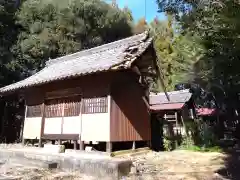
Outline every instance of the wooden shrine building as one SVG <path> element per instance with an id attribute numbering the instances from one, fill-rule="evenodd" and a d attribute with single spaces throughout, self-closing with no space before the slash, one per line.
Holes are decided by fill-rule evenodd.
<path id="1" fill-rule="evenodd" d="M 151 140 L 151 133 L 149 107 L 148 103 L 150 79 L 156 78 L 157 69 L 155 52 L 153 47 L 152 40 L 149 36 L 148 31 L 131 37 L 97 47 L 61 57 L 47 62 L 45 68 L 33 75 L 19 82 L 7 86 L 0 89 L 0 95 L 3 96 L 17 91 L 20 94 L 24 95 L 26 102 L 26 109 L 23 133 L 23 139 L 38 139 L 40 147 L 42 144 L 42 140 L 70 140 L 74 141 L 74 145 L 80 143 L 80 149 L 84 149 L 84 142 L 93 142 L 106 143 L 106 150 L 112 151 L 112 142 L 124 142 L 147 141 Z"/>

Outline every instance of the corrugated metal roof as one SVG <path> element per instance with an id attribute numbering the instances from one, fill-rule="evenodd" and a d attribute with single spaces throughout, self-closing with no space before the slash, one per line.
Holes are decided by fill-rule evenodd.
<path id="1" fill-rule="evenodd" d="M 151 93 L 150 96 L 150 105 L 161 104 L 168 104 L 181 103 L 185 103 L 190 100 L 190 99 L 192 95 L 193 94 L 189 92 L 189 89 L 185 90 L 183 90 L 177 91 L 167 92 L 169 96 L 170 100 L 169 102 L 165 94 L 166 93 L 156 93 L 158 94 Z"/>
<path id="2" fill-rule="evenodd" d="M 45 68 L 33 75 L 23 80 L 13 84 L 4 87 L 0 89 L 0 93 L 4 93 L 6 92 L 41 84 L 43 84 L 54 81 L 88 74 L 116 69 L 121 65 L 121 68 L 129 68 L 128 65 L 144 52 L 147 48 L 152 43 L 152 39 L 148 37 L 148 32 L 140 34 L 124 39 L 100 46 L 87 50 L 82 51 L 72 54 L 55 59 L 48 61 Z M 137 48 L 137 52 L 131 53 L 131 47 Z"/>
<path id="3" fill-rule="evenodd" d="M 186 104 L 184 103 L 176 103 L 172 104 L 158 104 L 152 105 L 151 104 L 150 109 L 154 111 L 165 110 L 173 110 L 173 109 L 175 110 L 183 108 L 183 106 Z"/>

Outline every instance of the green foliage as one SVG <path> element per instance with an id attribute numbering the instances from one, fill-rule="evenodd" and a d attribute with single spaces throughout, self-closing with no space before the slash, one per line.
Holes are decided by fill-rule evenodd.
<path id="1" fill-rule="evenodd" d="M 16 60 L 14 58 L 11 51 L 11 47 L 15 44 L 16 38 L 19 30 L 15 23 L 15 17 L 16 5 L 14 1 L 13 1 L 4 0 L 0 2 L 0 70 L 0 86 L 2 86 L 13 82 L 19 79 L 20 74 L 19 69 L 19 62 Z"/>
<path id="2" fill-rule="evenodd" d="M 193 74 L 191 81 L 200 84 L 205 88 L 206 88 L 214 94 L 219 107 L 223 110 L 228 112 L 229 119 L 234 119 L 234 113 L 236 109 L 239 109 L 238 105 L 239 103 L 238 93 L 240 90 L 239 82 L 240 82 L 239 70 L 240 38 L 239 40 L 240 32 L 240 25 L 239 21 L 240 13 L 240 5 L 239 1 L 227 0 L 226 1 L 220 0 L 199 1 L 177 0 L 157 0 L 160 12 L 167 12 L 173 16 L 179 26 L 178 32 L 184 35 L 187 34 L 192 34 L 199 39 L 197 43 L 200 47 L 201 51 L 197 51 L 196 57 L 198 57 L 194 63 L 193 71 L 190 72 Z"/>
<path id="3" fill-rule="evenodd" d="M 194 146 L 194 144 L 195 144 L 193 139 L 191 135 L 186 135 L 188 136 L 183 136 L 181 144 L 180 148 L 181 147 L 183 147 L 188 148 L 192 146 Z"/>
<path id="4" fill-rule="evenodd" d="M 39 69 L 43 67 L 46 61 L 50 58 L 54 58 L 78 51 L 80 50 L 89 48 L 123 38 L 131 35 L 131 27 L 126 14 L 119 9 L 99 0 L 91 0 L 87 1 L 83 0 L 26 0 L 22 5 L 17 15 L 17 23 L 22 26 L 21 34 L 18 37 L 18 43 L 16 48 L 18 49 L 18 58 L 25 62 L 28 69 Z"/>
<path id="5" fill-rule="evenodd" d="M 200 119 L 195 119 L 194 121 L 192 120 L 188 120 L 185 124 L 185 128 L 187 133 L 182 138 L 181 146 L 178 148 L 183 149 L 199 151 L 218 151 L 219 148 L 216 146 L 217 142 L 217 140 L 213 127 L 210 126 L 205 122 Z"/>
<path id="6" fill-rule="evenodd" d="M 175 85 L 181 83 L 185 82 L 189 82 L 190 80 L 194 79 L 195 75 L 194 64 L 201 58 L 203 51 L 204 53 L 204 48 L 199 44 L 200 40 L 199 37 L 191 33 L 180 33 L 175 30 L 179 29 L 179 26 L 171 15 L 168 15 L 168 21 L 159 21 L 156 19 L 152 22 L 150 24 L 151 33 L 154 38 L 154 43 L 159 62 L 157 63 L 162 70 L 162 75 L 166 86 L 168 91 L 175 90 Z M 163 90 L 158 87 L 158 91 Z"/>
<path id="7" fill-rule="evenodd" d="M 126 6 L 121 10 L 124 12 L 127 17 L 127 19 L 130 20 L 128 21 L 132 23 L 133 19 L 132 11 Z"/>
<path id="8" fill-rule="evenodd" d="M 144 18 L 143 18 L 139 19 L 139 20 L 136 24 L 133 29 L 134 34 L 137 34 L 142 33 L 147 30 L 148 26 L 146 22 L 146 19 Z"/>
<path id="9" fill-rule="evenodd" d="M 204 147 L 197 146 L 195 145 L 191 145 L 193 146 L 188 146 L 180 147 L 180 149 L 185 150 L 187 150 L 197 152 L 219 152 L 219 153 L 223 152 L 222 148 L 218 146 L 204 148 Z"/>
<path id="10" fill-rule="evenodd" d="M 165 150 L 167 151 L 171 151 L 173 148 L 173 143 L 172 139 L 166 136 L 164 136 L 163 139 L 163 145 Z"/>

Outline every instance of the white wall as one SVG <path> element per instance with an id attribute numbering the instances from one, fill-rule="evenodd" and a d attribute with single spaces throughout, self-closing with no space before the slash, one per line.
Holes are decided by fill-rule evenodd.
<path id="1" fill-rule="evenodd" d="M 63 117 L 51 118 L 45 118 L 44 129 L 44 134 L 81 134 L 81 137 L 83 141 L 104 141 L 102 142 L 110 141 L 110 98 L 112 97 L 108 96 L 108 113 L 81 114 L 83 115 L 80 116 L 68 117 L 61 118 Z M 25 139 L 33 139 L 38 138 L 39 140 L 41 133 L 41 124 L 42 118 L 40 117 L 36 117 L 38 118 L 27 118 L 25 119 L 23 135 Z M 61 129 L 62 123 L 63 121 L 63 129 Z"/>
<path id="2" fill-rule="evenodd" d="M 34 117 L 32 118 L 25 118 L 24 125 L 23 134 L 23 138 L 26 139 L 40 139 L 41 131 L 41 126 L 42 118 L 40 117 Z"/>
<path id="3" fill-rule="evenodd" d="M 94 114 L 82 114 L 82 140 L 87 141 L 110 141 L 110 118 L 109 113 L 96 113 Z"/>
<path id="4" fill-rule="evenodd" d="M 45 134 L 61 134 L 61 127 L 62 121 L 62 117 L 59 117 L 55 118 L 45 118 L 44 133 Z"/>
<path id="5" fill-rule="evenodd" d="M 63 134 L 80 134 L 81 130 L 81 120 L 80 116 L 75 116 L 71 117 L 64 117 L 63 120 Z"/>

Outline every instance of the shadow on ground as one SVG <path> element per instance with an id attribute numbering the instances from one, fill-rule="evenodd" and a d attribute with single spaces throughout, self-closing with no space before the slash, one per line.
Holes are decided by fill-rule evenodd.
<path id="1" fill-rule="evenodd" d="M 224 168 L 218 170 L 217 173 L 221 175 L 223 177 L 227 179 L 234 180 L 240 180 L 240 149 L 230 149 L 232 150 L 226 149 L 228 150 L 224 150 L 224 151 L 227 156 L 224 158 L 225 166 Z"/>

